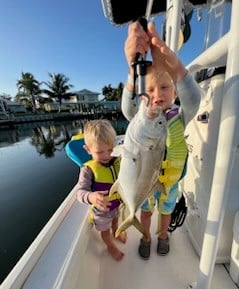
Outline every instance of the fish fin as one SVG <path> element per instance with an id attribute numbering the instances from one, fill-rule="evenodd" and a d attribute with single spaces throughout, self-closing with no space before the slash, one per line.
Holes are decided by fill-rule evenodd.
<path id="1" fill-rule="evenodd" d="M 118 228 L 115 233 L 115 238 L 116 238 L 121 234 L 119 233 L 124 232 L 132 225 L 137 229 L 146 237 L 146 232 L 143 226 L 135 215 L 132 218 L 132 215 L 129 215 L 125 220 Z"/>
<path id="2" fill-rule="evenodd" d="M 158 189 L 160 193 L 161 191 L 161 194 L 166 195 L 167 195 L 166 189 L 164 184 L 162 183 L 158 180 L 158 184 L 157 185 L 159 189 Z"/>
<path id="3" fill-rule="evenodd" d="M 132 150 L 132 151 L 127 150 L 125 147 L 123 147 L 122 152 L 122 156 L 127 159 L 139 160 L 140 156 L 140 152 L 139 148 L 135 147 Z"/>
<path id="4" fill-rule="evenodd" d="M 166 189 L 163 183 L 161 183 L 158 179 L 152 188 L 151 193 L 157 192 L 161 192 L 161 194 L 166 195 Z"/>
<path id="5" fill-rule="evenodd" d="M 120 187 L 120 185 L 117 179 L 111 187 L 109 191 L 109 195 L 105 197 L 105 200 L 110 201 L 117 200 L 115 199 L 121 200 L 121 196 L 119 192 L 118 191 Z"/>
<path id="6" fill-rule="evenodd" d="M 120 145 L 124 143 L 125 135 L 117 135 L 115 139 L 115 146 L 118 145 Z"/>
<path id="7" fill-rule="evenodd" d="M 122 155 L 123 145 L 124 144 L 122 144 L 114 146 L 113 150 L 111 154 L 111 156 L 116 157 L 120 157 Z"/>
<path id="8" fill-rule="evenodd" d="M 118 180 L 116 180 L 111 187 L 109 191 L 109 197 L 110 197 L 119 190 L 120 185 L 119 184 Z"/>

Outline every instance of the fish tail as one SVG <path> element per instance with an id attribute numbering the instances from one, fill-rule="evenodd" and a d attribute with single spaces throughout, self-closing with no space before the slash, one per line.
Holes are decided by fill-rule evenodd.
<path id="1" fill-rule="evenodd" d="M 115 233 L 115 238 L 119 238 L 118 237 L 122 231 L 123 232 L 126 231 L 128 228 L 129 227 L 133 224 L 133 218 L 130 216 L 126 218 L 123 222 L 118 228 Z"/>
<path id="2" fill-rule="evenodd" d="M 145 229 L 142 224 L 135 215 L 133 221 L 133 224 L 136 228 L 137 229 L 147 238 L 146 232 Z"/>
<path id="3" fill-rule="evenodd" d="M 133 217 L 131 216 L 128 217 L 119 227 L 116 231 L 115 234 L 116 239 L 120 234 L 120 233 L 125 231 L 132 225 L 137 229 L 146 237 L 146 232 L 143 226 L 140 222 L 135 215 Z"/>

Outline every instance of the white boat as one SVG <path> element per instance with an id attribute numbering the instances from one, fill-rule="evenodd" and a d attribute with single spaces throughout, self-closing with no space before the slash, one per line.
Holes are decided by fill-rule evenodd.
<path id="1" fill-rule="evenodd" d="M 150 260 L 146 261 L 139 258 L 137 251 L 140 237 L 140 233 L 132 226 L 128 231 L 128 240 L 126 244 L 118 244 L 126 254 L 122 261 L 116 262 L 108 254 L 104 244 L 95 230 L 87 220 L 87 207 L 82 205 L 77 202 L 74 188 L 19 261 L 0 286 L 1 289 L 56 289 L 123 289 L 159 289 L 239 289 L 239 198 L 238 194 L 239 182 L 238 174 L 239 168 L 239 155 L 238 151 L 239 135 L 239 96 L 239 39 L 238 35 L 239 19 L 239 0 L 227 1 L 214 1 L 199 1 L 201 5 L 207 4 L 212 17 L 225 16 L 226 10 L 230 7 L 230 29 L 221 36 L 187 67 L 193 73 L 201 71 L 202 80 L 200 84 L 205 93 L 197 115 L 187 128 L 186 132 L 189 149 L 188 169 L 187 174 L 180 186 L 187 200 L 188 214 L 185 223 L 170 235 L 170 253 L 166 256 L 160 256 L 156 254 L 157 237 L 155 233 L 156 224 L 152 224 L 152 250 Z M 178 0 L 167 1 L 167 7 L 171 7 L 168 11 L 168 18 L 167 29 L 172 32 L 166 40 L 174 51 L 178 44 L 181 10 L 186 1 Z M 156 223 L 157 214 L 154 214 L 153 222 Z M 223 21 L 216 24 L 223 28 Z M 211 28 L 216 30 L 217 26 Z"/>

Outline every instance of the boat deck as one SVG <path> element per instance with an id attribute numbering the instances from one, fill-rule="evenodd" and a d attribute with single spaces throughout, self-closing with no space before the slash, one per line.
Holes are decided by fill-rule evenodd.
<path id="1" fill-rule="evenodd" d="M 151 256 L 149 260 L 143 260 L 139 257 L 137 252 L 140 235 L 133 226 L 128 231 L 128 239 L 126 244 L 118 243 L 125 255 L 123 260 L 119 262 L 114 261 L 107 252 L 98 234 L 93 229 L 86 249 L 87 255 L 84 272 L 81 272 L 82 276 L 89 274 L 93 277 L 89 279 L 88 288 L 115 289 L 130 289 L 134 288 L 141 289 L 180 289 L 191 288 L 187 286 L 197 280 L 199 271 L 199 259 L 187 236 L 186 228 L 179 228 L 171 234 L 170 241 L 170 253 L 166 256 L 158 256 L 156 252 L 157 242 L 157 236 L 153 233 L 152 237 Z M 226 265 L 216 265 L 214 272 L 212 284 L 212 289 L 234 289 L 238 288 L 232 281 L 227 271 Z M 76 288 L 81 288 L 81 278 L 80 276 Z M 98 280 L 98 287 L 95 287 L 95 280 L 94 276 L 98 276 L 96 280 Z M 156 226 L 151 227 L 156 229 Z"/>
<path id="2" fill-rule="evenodd" d="M 160 256 L 156 255 L 157 238 L 155 234 L 157 214 L 155 213 L 152 222 L 152 235 L 151 256 L 149 260 L 142 260 L 138 255 L 138 246 L 141 235 L 132 225 L 128 230 L 128 239 L 126 245 L 117 241 L 120 248 L 125 254 L 123 260 L 117 262 L 109 255 L 99 234 L 87 220 L 87 207 L 80 204 L 75 200 L 75 193 L 73 189 L 71 193 L 29 248 L 15 267 L 0 287 L 2 289 L 14 289 L 18 288 L 29 289 L 89 289 L 157 289 L 184 289 L 195 288 L 191 284 L 197 280 L 199 272 L 199 258 L 189 239 L 184 225 L 173 232 L 170 237 L 170 253 L 166 256 Z M 217 264 L 214 271 L 211 289 L 238 289 L 237 285 L 231 279 L 227 269 L 229 265 Z"/>

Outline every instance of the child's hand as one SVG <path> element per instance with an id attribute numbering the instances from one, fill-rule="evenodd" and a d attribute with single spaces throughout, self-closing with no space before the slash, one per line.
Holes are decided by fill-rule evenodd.
<path id="1" fill-rule="evenodd" d="M 179 81 L 184 78 L 187 72 L 186 68 L 184 66 L 177 56 L 165 43 L 160 37 L 157 32 L 154 24 L 149 22 L 148 27 L 148 35 L 150 36 L 151 40 L 151 53 L 153 60 L 153 66 L 160 72 L 167 71 L 173 80 L 175 82 Z"/>
<path id="2" fill-rule="evenodd" d="M 107 189 L 106 191 L 97 191 L 90 193 L 88 198 L 90 202 L 91 203 L 98 209 L 101 211 L 109 211 L 109 207 L 111 204 L 111 202 L 110 202 L 105 199 L 105 195 L 109 194 L 108 193 Z"/>

